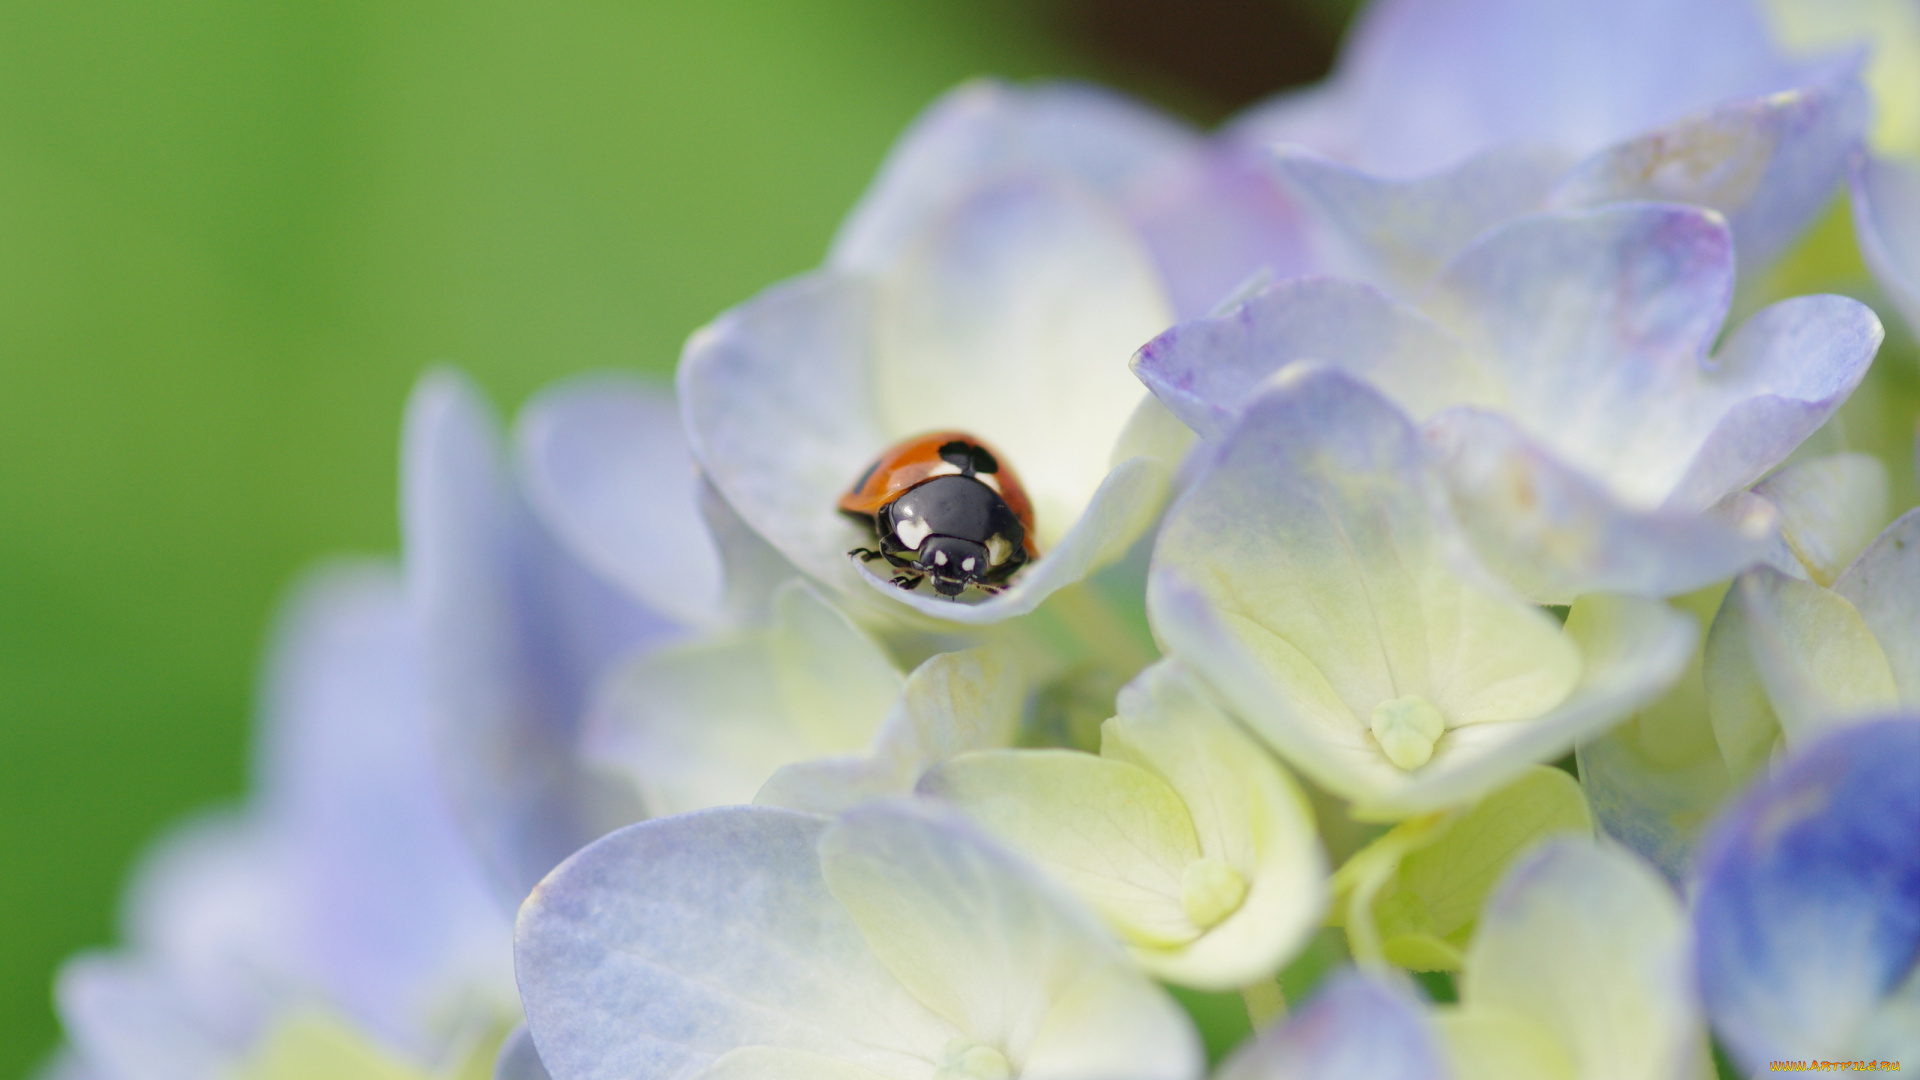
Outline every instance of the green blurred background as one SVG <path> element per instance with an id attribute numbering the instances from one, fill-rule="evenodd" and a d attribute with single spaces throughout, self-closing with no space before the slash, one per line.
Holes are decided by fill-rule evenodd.
<path id="1" fill-rule="evenodd" d="M 1119 82 L 1201 120 L 1324 70 L 1348 4 L 1341 0 L 1053 0 L 827 0 L 803 5 L 727 0 L 690 4 L 565 0 L 552 3 L 178 0 L 163 4 L 18 0 L 0 9 L 0 891 L 0 1077 L 19 1075 L 55 1042 L 48 979 L 61 956 L 113 940 L 116 899 L 131 859 L 167 823 L 189 809 L 242 792 L 251 694 L 261 634 L 282 585 L 321 553 L 395 551 L 395 450 L 404 395 L 424 365 L 458 363 L 509 409 L 540 384 L 578 369 L 619 366 L 666 374 L 687 332 L 764 284 L 811 266 L 897 132 L 933 96 L 972 73 L 1088 75 Z"/>

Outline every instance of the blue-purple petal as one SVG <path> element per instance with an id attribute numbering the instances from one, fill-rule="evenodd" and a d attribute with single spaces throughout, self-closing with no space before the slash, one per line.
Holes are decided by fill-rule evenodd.
<path id="1" fill-rule="evenodd" d="M 1861 1028 L 1885 999 L 1913 976 L 1920 947 L 1920 717 L 1902 716 L 1848 728 L 1801 752 L 1770 777 L 1759 782 L 1726 813 L 1701 850 L 1694 904 L 1697 967 L 1704 1000 L 1717 1033 L 1744 1069 L 1762 1070 L 1770 1060 L 1841 1057 L 1856 1048 Z"/>

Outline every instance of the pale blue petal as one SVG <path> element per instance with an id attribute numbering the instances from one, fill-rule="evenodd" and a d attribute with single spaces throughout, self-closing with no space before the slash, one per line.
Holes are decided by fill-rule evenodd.
<path id="1" fill-rule="evenodd" d="M 1847 729 L 1793 756 L 1780 771 L 1758 783 L 1723 817 L 1700 855 L 1693 915 L 1700 986 L 1714 1027 L 1735 1058 L 1746 1070 L 1762 1070 L 1771 1059 L 1847 1058 L 1870 1015 L 1913 974 L 1920 949 L 1920 788 L 1920 718 L 1900 717 Z"/>
<path id="2" fill-rule="evenodd" d="M 1509 391 L 1508 413 L 1561 459 L 1598 479 L 1629 506 L 1699 511 L 1758 480 L 1833 412 L 1863 377 L 1882 336 L 1878 321 L 1864 305 L 1843 297 L 1801 297 L 1768 307 L 1734 331 L 1710 359 L 1708 353 L 1726 312 L 1733 288 L 1733 244 L 1723 219 L 1709 210 L 1653 204 L 1621 204 L 1596 210 L 1545 214 L 1521 219 L 1483 238 L 1446 270 L 1423 307 L 1495 370 Z"/>
<path id="3" fill-rule="evenodd" d="M 1671 596 L 1723 580 L 1766 557 L 1778 516 L 1769 503 L 1739 497 L 1707 514 L 1631 507 L 1593 478 L 1574 470 L 1505 416 L 1463 408 L 1441 414 L 1427 425 L 1426 434 L 1442 461 L 1455 506 L 1481 560 L 1516 588 L 1541 603 L 1567 603 L 1583 593 L 1603 591 L 1658 597 Z"/>
<path id="4" fill-rule="evenodd" d="M 1256 274 L 1281 279 L 1321 269 L 1321 260 L 1300 207 L 1278 186 L 1266 161 L 1269 151 L 1265 143 L 1221 136 L 1200 153 L 1180 158 L 1144 182 L 1127 199 L 1128 215 L 1152 252 L 1178 318 L 1194 318 L 1211 312 L 1240 284 Z"/>
<path id="5" fill-rule="evenodd" d="M 419 649 L 399 576 L 385 565 L 344 564 L 313 574 L 294 595 L 279 628 L 266 683 L 259 783 L 262 826 L 284 853 L 271 882 L 283 898 L 275 926 L 259 930 L 275 950 L 291 953 L 292 973 L 305 990 L 389 1045 L 429 1059 L 443 1048 L 420 1025 L 420 1002 L 488 998 L 501 1009 L 511 1009 L 509 922 L 446 801 L 430 737 Z M 249 921 L 209 906 L 212 896 L 185 896 L 176 914 L 204 920 L 215 934 L 243 940 Z M 250 965 L 265 968 L 271 952 L 252 942 Z M 211 942 L 190 946 L 191 951 L 213 953 Z"/>
<path id="6" fill-rule="evenodd" d="M 688 625 L 713 621 L 721 610 L 721 565 L 698 506 L 698 480 L 671 392 L 624 375 L 600 374 L 574 378 L 543 390 L 523 409 L 516 423 L 517 466 L 532 511 L 559 542 L 593 570 L 632 593 L 643 605 Z"/>
<path id="7" fill-rule="evenodd" d="M 1475 155 L 1443 171 L 1410 179 L 1376 177 L 1300 148 L 1280 147 L 1274 167 L 1278 178 L 1312 215 L 1317 226 L 1331 231 L 1335 238 L 1330 268 L 1400 296 L 1417 296 L 1445 264 L 1486 231 L 1509 220 L 1543 209 L 1555 184 L 1571 163 L 1565 154 L 1547 147 L 1505 146 Z"/>
<path id="8" fill-rule="evenodd" d="M 1674 402 L 1697 413 L 1685 419 L 1718 413 L 1718 418 L 1687 465 L 1686 472 L 1666 500 L 1669 507 L 1683 509 L 1707 506 L 1756 482 L 1835 414 L 1863 379 L 1884 337 L 1883 326 L 1870 308 L 1846 296 L 1818 295 L 1787 299 L 1759 311 L 1726 336 L 1703 373 L 1675 390 Z"/>
<path id="9" fill-rule="evenodd" d="M 229 1067 L 236 1044 L 235 1033 L 208 1028 L 203 1018 L 194 1015 L 166 974 L 147 966 L 97 955 L 83 955 L 68 961 L 59 972 L 55 988 L 56 1003 L 66 1034 L 99 1074 L 118 1080 L 207 1080 Z"/>
<path id="10" fill-rule="evenodd" d="M 551 1076 L 546 1069 L 539 1056 L 528 1029 L 523 1024 L 515 1028 L 503 1043 L 492 1074 L 493 1080 L 551 1080 Z"/>
<path id="11" fill-rule="evenodd" d="M 1305 111 L 1289 100 L 1245 122 L 1280 140 L 1298 141 L 1369 171 L 1405 176 L 1441 169 L 1491 146 L 1518 142 L 1553 143 L 1577 154 L 1585 154 L 1728 98 L 1754 95 L 1793 86 L 1796 75 L 1775 53 L 1759 11 L 1741 0 L 1577 0 L 1548 4 L 1525 0 L 1393 0 L 1370 5 L 1349 33 L 1332 84 L 1339 123 L 1328 123 L 1325 106 Z"/>
<path id="12" fill-rule="evenodd" d="M 445 1052 L 444 1031 L 425 1022 L 428 1007 L 471 1009 L 476 1015 L 443 1015 L 440 1021 L 493 1020 L 513 1010 L 508 921 L 442 797 L 428 735 L 418 648 L 399 576 L 383 564 L 341 564 L 311 575 L 288 601 L 276 632 L 263 697 L 256 780 L 260 793 L 244 813 L 204 819 L 177 830 L 147 855 L 129 891 L 125 929 L 130 958 L 81 959 L 62 980 L 62 1010 L 72 1039 L 96 1061 L 145 1060 L 131 1078 L 211 1055 L 242 1055 L 279 1009 L 318 1004 L 400 1051 L 428 1059 Z"/>
<path id="13" fill-rule="evenodd" d="M 1851 178 L 1852 210 L 1860 251 L 1876 279 L 1913 331 L 1920 332 L 1920 163 L 1863 156 L 1854 161 Z"/>
<path id="14" fill-rule="evenodd" d="M 610 834 L 568 859 L 531 895 L 521 912 L 516 937 L 517 970 L 529 1027 L 543 1063 L 557 1080 L 667 1080 L 694 1076 L 722 1055 L 741 1046 L 765 1046 L 806 1051 L 854 1063 L 899 1080 L 923 1080 L 932 1072 L 928 1059 L 959 1032 L 910 996 L 873 954 L 855 923 L 826 888 L 815 847 L 826 821 L 781 810 L 735 806 L 646 822 Z"/>
<path id="15" fill-rule="evenodd" d="M 631 793 L 580 771 L 574 750 L 577 727 L 591 684 L 609 662 L 672 628 L 567 554 L 534 520 L 507 476 L 495 423 L 478 392 L 458 376 L 440 371 L 423 378 L 409 404 L 403 442 L 402 519 L 409 595 L 424 643 L 430 714 L 452 801 L 510 907 L 558 860 L 594 836 L 639 814 Z"/>
<path id="16" fill-rule="evenodd" d="M 1216 1080 L 1327 1080 L 1364 1077 L 1368 1080 L 1445 1080 L 1452 1075 L 1438 1037 L 1421 1013 L 1421 1005 L 1406 991 L 1351 969 L 1331 976 L 1299 1012 L 1235 1053 L 1223 1066 Z"/>
<path id="17" fill-rule="evenodd" d="M 1865 88 L 1851 76 L 1762 97 L 1738 100 L 1608 148 L 1582 162 L 1554 191 L 1552 205 L 1569 209 L 1635 199 L 1710 207 L 1726 215 L 1735 239 L 1743 275 L 1756 274 L 1769 265 L 1829 203 L 1865 133 L 1870 110 Z"/>
<path id="18" fill-rule="evenodd" d="M 1718 413 L 1701 415 L 1692 401 L 1665 401 L 1702 379 L 1701 365 L 1725 317 L 1733 286 L 1732 240 L 1718 215 L 1692 208 L 1631 204 L 1590 211 L 1541 214 L 1517 220 L 1480 239 L 1445 270 L 1422 306 L 1491 368 L 1508 391 L 1507 411 L 1563 460 L 1607 481 L 1621 496 L 1650 508 L 1663 502 Z"/>
<path id="19" fill-rule="evenodd" d="M 1201 136 L 1174 118 L 1100 87 L 1063 81 L 1019 86 L 983 79 L 965 83 L 930 106 L 895 144 L 875 181 L 837 233 L 828 262 L 838 269 L 879 271 L 895 260 L 930 221 L 971 190 L 1010 175 L 1042 171 L 1069 180 L 1099 194 L 1117 198 L 1144 175 L 1198 149 Z"/>
<path id="20" fill-rule="evenodd" d="M 1309 277 L 1275 283 L 1226 314 L 1180 324 L 1146 344 L 1133 359 L 1133 370 L 1170 411 L 1207 439 L 1222 437 L 1263 381 L 1295 361 L 1312 360 L 1364 378 L 1417 419 L 1464 401 L 1498 405 L 1500 390 L 1458 343 L 1419 312 L 1362 283 L 1335 278 Z"/>

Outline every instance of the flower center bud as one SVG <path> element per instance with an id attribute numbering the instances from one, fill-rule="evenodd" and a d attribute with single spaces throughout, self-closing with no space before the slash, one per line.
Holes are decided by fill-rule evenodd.
<path id="1" fill-rule="evenodd" d="M 1445 729 L 1444 719 L 1436 707 L 1418 695 L 1408 695 L 1382 703 L 1375 708 L 1371 717 L 1371 731 L 1386 757 L 1399 768 L 1410 771 L 1424 765 L 1431 757 L 1435 744 Z"/>
<path id="2" fill-rule="evenodd" d="M 1013 1075 L 1011 1067 L 1005 1056 L 996 1049 L 963 1037 L 956 1037 L 948 1041 L 942 1049 L 938 1068 L 932 1080 L 1008 1080 Z"/>
<path id="3" fill-rule="evenodd" d="M 1181 893 L 1182 908 L 1190 920 L 1202 930 L 1208 929 L 1238 910 L 1245 898 L 1247 885 L 1243 877 L 1223 860 L 1209 856 L 1192 861 L 1184 870 Z"/>

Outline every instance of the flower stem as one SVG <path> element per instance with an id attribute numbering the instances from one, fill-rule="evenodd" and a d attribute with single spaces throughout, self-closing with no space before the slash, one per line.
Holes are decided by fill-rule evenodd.
<path id="1" fill-rule="evenodd" d="M 1241 989 L 1241 993 L 1251 1025 L 1257 1033 L 1285 1017 L 1287 1010 L 1286 997 L 1277 977 L 1255 982 Z"/>

